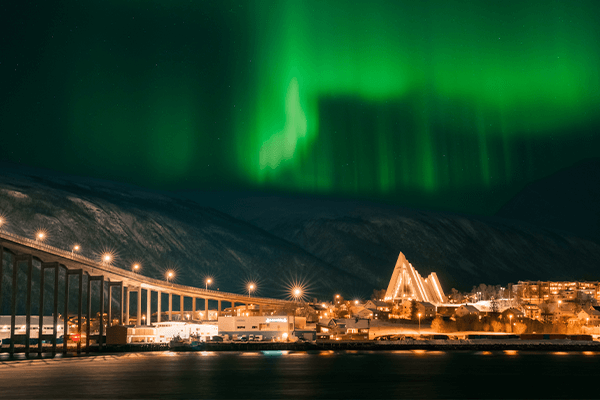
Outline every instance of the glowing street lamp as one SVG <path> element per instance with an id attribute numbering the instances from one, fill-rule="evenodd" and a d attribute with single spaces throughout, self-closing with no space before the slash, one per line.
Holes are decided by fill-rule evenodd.
<path id="1" fill-rule="evenodd" d="M 46 236 L 45 232 L 40 230 L 36 234 L 36 240 L 41 242 L 42 241 L 46 238 Z"/>
<path id="2" fill-rule="evenodd" d="M 134 263 L 132 266 L 132 270 L 136 273 L 138 273 L 141 268 L 141 265 L 138 263 Z"/>
<path id="3" fill-rule="evenodd" d="M 71 256 L 73 257 L 74 256 L 74 252 L 78 252 L 80 250 L 80 246 L 77 244 L 75 244 L 72 248 Z"/>
<path id="4" fill-rule="evenodd" d="M 2 229 L 2 227 L 5 222 L 5 219 L 4 218 L 0 216 L 0 232 Z"/>
<path id="5" fill-rule="evenodd" d="M 298 301 L 302 296 L 302 290 L 300 287 L 296 287 L 292 289 L 292 294 L 295 300 Z"/>
<path id="6" fill-rule="evenodd" d="M 112 255 L 109 253 L 104 253 L 102 257 L 102 261 L 107 265 L 111 263 L 113 259 Z"/>
<path id="7" fill-rule="evenodd" d="M 249 297 L 251 297 L 251 293 L 255 288 L 255 284 L 253 283 L 249 283 L 248 285 L 248 289 Z"/>
<path id="8" fill-rule="evenodd" d="M 509 316 L 509 322 L 511 329 L 511 334 L 513 331 L 512 323 L 512 319 L 513 315 L 511 313 Z"/>
<path id="9" fill-rule="evenodd" d="M 174 272 L 172 271 L 167 271 L 166 276 L 167 282 L 171 282 L 170 281 L 174 276 Z"/>
<path id="10" fill-rule="evenodd" d="M 212 283 L 212 279 L 211 278 L 207 278 L 205 282 L 205 288 L 207 291 L 208 285 L 210 285 Z"/>
<path id="11" fill-rule="evenodd" d="M 419 326 L 419 336 L 420 334 L 420 327 L 421 315 L 423 314 L 419 313 L 418 312 Z"/>

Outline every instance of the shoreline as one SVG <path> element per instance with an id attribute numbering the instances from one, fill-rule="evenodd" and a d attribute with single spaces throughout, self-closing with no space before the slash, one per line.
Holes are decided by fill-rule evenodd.
<path id="1" fill-rule="evenodd" d="M 572 352 L 591 351 L 600 352 L 600 341 L 552 340 L 521 340 L 517 339 L 500 341 L 488 340 L 415 340 L 393 341 L 347 341 L 321 340 L 314 342 L 289 343 L 283 342 L 248 342 L 202 343 L 196 346 L 186 344 L 173 347 L 163 344 L 143 344 L 107 345 L 100 351 L 96 345 L 91 348 L 89 354 L 84 352 L 78 355 L 71 352 L 65 354 L 57 350 L 57 355 L 64 358 L 83 357 L 90 355 L 105 355 L 116 353 L 165 352 L 229 352 L 294 351 L 406 351 L 414 350 L 435 351 L 549 351 Z M 18 348 L 14 357 L 10 357 L 8 353 L 0 353 L 0 361 L 23 359 L 25 353 Z M 50 352 L 43 352 L 42 358 L 53 357 Z M 37 353 L 32 353 L 28 359 L 41 358 Z"/>

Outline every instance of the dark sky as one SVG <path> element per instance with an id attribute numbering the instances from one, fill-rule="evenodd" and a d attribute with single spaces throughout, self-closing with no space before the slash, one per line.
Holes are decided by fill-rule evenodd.
<path id="1" fill-rule="evenodd" d="M 492 214 L 525 184 L 586 158 L 600 156 L 600 30 L 598 1 L 335 1 L 297 0 L 258 1 L 141 1 L 4 2 L 0 9 L 0 160 L 75 174 L 120 181 L 160 190 L 247 190 L 369 198 L 398 204 L 471 213 Z"/>

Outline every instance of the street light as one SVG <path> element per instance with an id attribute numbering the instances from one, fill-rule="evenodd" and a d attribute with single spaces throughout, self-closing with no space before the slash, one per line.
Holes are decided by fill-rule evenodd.
<path id="1" fill-rule="evenodd" d="M 109 253 L 104 253 L 102 257 L 103 262 L 106 264 L 110 264 L 113 258 L 111 254 Z"/>
<path id="2" fill-rule="evenodd" d="M 42 241 L 45 239 L 46 235 L 47 234 L 43 231 L 41 230 L 36 233 L 36 240 L 41 242 Z"/>
<path id="3" fill-rule="evenodd" d="M 511 313 L 509 316 L 509 322 L 511 329 L 511 334 L 513 331 L 512 323 L 512 319 L 513 315 Z"/>
<path id="4" fill-rule="evenodd" d="M 141 267 L 139 263 L 134 263 L 132 266 L 132 270 L 136 273 L 138 273 Z"/>
<path id="5" fill-rule="evenodd" d="M 2 229 L 2 227 L 5 222 L 5 219 L 4 218 L 0 216 L 0 232 Z"/>
<path id="6" fill-rule="evenodd" d="M 212 279 L 211 278 L 207 278 L 205 282 L 205 289 L 207 290 L 208 285 L 212 283 Z"/>
<path id="7" fill-rule="evenodd" d="M 302 294 L 302 289 L 299 287 L 295 287 L 294 289 L 293 287 L 292 294 L 293 296 L 296 301 L 300 298 L 301 298 Z"/>
<path id="8" fill-rule="evenodd" d="M 80 250 L 80 246 L 77 244 L 75 244 L 72 248 L 71 256 L 73 257 L 75 251 L 79 251 Z"/>
<path id="9" fill-rule="evenodd" d="M 174 276 L 174 272 L 172 271 L 167 271 L 166 276 L 167 282 L 170 282 L 170 278 L 171 280 Z"/>
<path id="10" fill-rule="evenodd" d="M 423 314 L 419 313 L 418 312 L 419 327 L 419 336 L 420 334 L 420 325 L 421 315 Z"/>
<path id="11" fill-rule="evenodd" d="M 251 297 L 251 293 L 255 288 L 255 287 L 254 283 L 249 283 L 248 285 L 248 289 L 249 297 Z"/>

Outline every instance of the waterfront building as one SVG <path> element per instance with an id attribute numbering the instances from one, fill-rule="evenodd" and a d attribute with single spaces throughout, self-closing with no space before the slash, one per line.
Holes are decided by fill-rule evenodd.
<path id="1" fill-rule="evenodd" d="M 0 316 L 0 340 L 10 338 L 11 322 L 11 315 L 6 316 Z M 42 334 L 44 337 L 53 336 L 54 322 L 54 316 L 43 316 L 43 323 Z M 26 335 L 26 316 L 22 315 L 17 315 L 15 318 L 15 335 Z M 39 338 L 39 316 L 32 315 L 30 321 L 30 338 L 35 339 Z M 57 337 L 59 338 L 63 336 L 63 331 L 64 321 L 62 318 L 58 318 L 57 329 Z"/>
<path id="2" fill-rule="evenodd" d="M 398 258 L 384 299 L 385 301 L 394 302 L 409 300 L 413 299 L 420 302 L 428 302 L 437 305 L 447 301 L 445 296 L 440 283 L 435 272 L 432 272 L 427 278 L 423 279 L 413 266 L 408 262 L 403 253 L 400 253 Z"/>
<path id="3" fill-rule="evenodd" d="M 348 318 L 350 319 L 331 319 L 317 323 L 317 339 L 342 340 L 368 340 L 370 327 L 370 319 Z"/>
<path id="4" fill-rule="evenodd" d="M 256 336 L 260 336 L 262 340 L 286 340 L 291 339 L 296 330 L 302 331 L 306 330 L 306 318 L 304 317 L 285 315 L 275 315 L 271 316 L 243 316 L 219 317 L 218 322 L 218 329 L 219 335 L 228 335 L 229 338 L 235 340 L 244 338 L 249 339 L 251 335 L 256 338 Z"/>
<path id="5" fill-rule="evenodd" d="M 107 327 L 107 344 L 147 343 L 169 343 L 173 338 L 190 339 L 195 339 L 203 341 L 210 340 L 211 337 L 218 335 L 218 327 L 216 323 L 202 323 L 175 321 L 164 321 L 166 322 L 155 323 L 151 326 L 144 325 L 128 326 L 118 325 Z"/>

